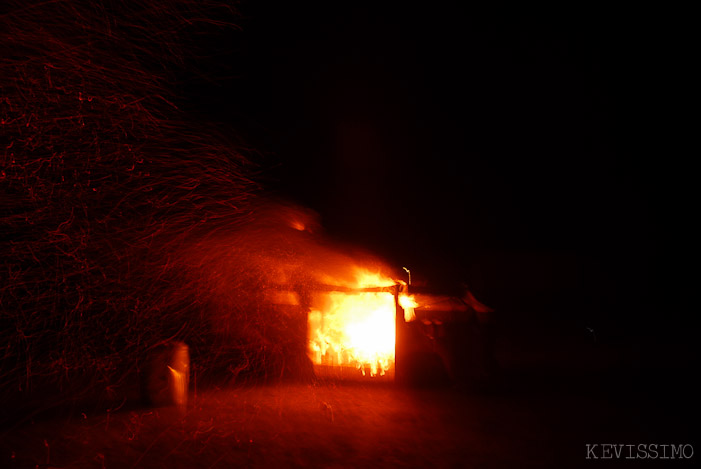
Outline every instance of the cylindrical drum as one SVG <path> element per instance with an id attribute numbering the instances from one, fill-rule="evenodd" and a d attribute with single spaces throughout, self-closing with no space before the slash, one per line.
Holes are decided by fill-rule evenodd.
<path id="1" fill-rule="evenodd" d="M 182 408 L 187 407 L 190 367 L 189 348 L 184 342 L 170 342 L 153 350 L 147 362 L 144 387 L 144 397 L 151 405 L 158 406 L 176 405 Z"/>

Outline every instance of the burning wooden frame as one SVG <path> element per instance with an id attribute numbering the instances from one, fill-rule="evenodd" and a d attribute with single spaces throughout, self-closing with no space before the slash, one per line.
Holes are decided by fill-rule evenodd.
<path id="1" fill-rule="evenodd" d="M 486 322 L 491 310 L 470 297 L 460 298 L 442 295 L 421 287 L 413 288 L 411 295 L 407 283 L 369 274 L 360 269 L 356 286 L 340 286 L 327 283 L 317 284 L 303 293 L 277 290 L 276 305 L 288 304 L 306 316 L 306 345 L 304 353 L 311 363 L 315 377 L 325 379 L 376 382 L 413 382 L 418 379 L 431 382 L 443 380 L 458 381 L 481 371 L 484 352 L 481 345 L 486 339 Z"/>
<path id="2" fill-rule="evenodd" d="M 395 380 L 397 359 L 397 341 L 401 341 L 401 331 L 407 319 L 413 317 L 413 300 L 408 293 L 408 286 L 404 283 L 364 273 L 358 283 L 363 286 L 346 286 L 319 284 L 305 295 L 289 291 L 278 291 L 274 302 L 279 305 L 286 304 L 301 307 L 306 313 L 306 355 L 311 362 L 316 377 L 349 380 L 391 381 Z M 381 286 L 367 285 L 378 282 Z"/>
<path id="3" fill-rule="evenodd" d="M 330 377 L 344 379 L 359 379 L 368 378 L 374 381 L 394 380 L 396 367 L 396 334 L 404 320 L 404 310 L 400 304 L 399 297 L 404 294 L 406 286 L 398 283 L 389 286 L 354 288 L 342 288 L 331 286 L 314 294 L 308 317 L 308 355 L 312 363 L 317 377 Z"/>

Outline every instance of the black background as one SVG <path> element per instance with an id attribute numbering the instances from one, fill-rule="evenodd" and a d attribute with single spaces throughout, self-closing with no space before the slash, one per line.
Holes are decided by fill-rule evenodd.
<path id="1" fill-rule="evenodd" d="M 335 4 L 329 6 L 246 2 L 240 5 L 237 30 L 224 30 L 218 40 L 207 42 L 195 75 L 184 77 L 181 106 L 194 118 L 228 126 L 261 158 L 261 176 L 268 191 L 318 211 L 329 236 L 370 248 L 396 265 L 410 267 L 414 278 L 449 287 L 465 282 L 481 299 L 515 321 L 544 321 L 595 327 L 611 338 L 681 333 L 690 319 L 671 290 L 678 272 L 671 264 L 677 187 L 664 155 L 657 154 L 661 111 L 669 97 L 674 64 L 667 48 L 669 26 L 660 18 L 601 12 L 488 13 L 434 3 L 420 7 Z"/>

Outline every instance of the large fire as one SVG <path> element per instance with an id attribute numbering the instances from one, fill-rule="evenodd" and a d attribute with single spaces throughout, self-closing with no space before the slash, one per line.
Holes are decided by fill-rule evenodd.
<path id="1" fill-rule="evenodd" d="M 345 369 L 358 370 L 364 376 L 394 376 L 397 303 L 394 295 L 399 295 L 399 304 L 406 308 L 404 315 L 408 320 L 416 304 L 406 293 L 398 293 L 399 284 L 390 278 L 363 270 L 357 270 L 355 282 L 351 285 L 339 286 L 338 290 L 317 293 L 308 317 L 308 354 L 317 369 Z"/>

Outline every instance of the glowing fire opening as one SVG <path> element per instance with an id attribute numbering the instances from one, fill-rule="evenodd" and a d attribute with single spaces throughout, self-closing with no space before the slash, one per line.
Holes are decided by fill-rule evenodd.
<path id="1" fill-rule="evenodd" d="M 357 285 L 347 291 L 331 291 L 317 294 L 308 316 L 308 355 L 316 369 L 358 370 L 362 376 L 387 376 L 392 377 L 394 373 L 397 305 L 395 299 L 400 286 L 390 279 L 374 274 L 359 272 Z M 401 293 L 398 300 L 404 311 L 403 317 L 408 321 L 414 319 L 413 308 L 418 306 L 411 296 Z"/>

